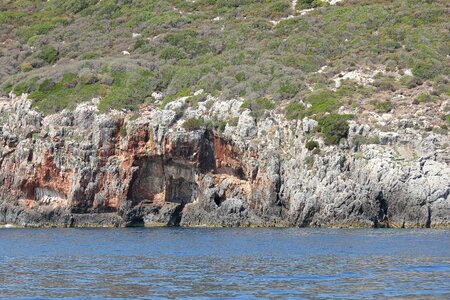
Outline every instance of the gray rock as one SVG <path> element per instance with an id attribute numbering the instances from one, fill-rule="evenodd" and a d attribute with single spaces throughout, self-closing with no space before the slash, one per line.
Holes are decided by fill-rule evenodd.
<path id="1" fill-rule="evenodd" d="M 273 111 L 256 121 L 249 110 L 240 111 L 242 100 L 219 100 L 211 97 L 194 107 L 186 107 L 186 98 L 173 101 L 163 109 L 147 107 L 136 119 L 126 112 L 113 111 L 106 114 L 98 114 L 96 106 L 88 103 L 79 105 L 76 109 L 44 117 L 33 109 L 25 96 L 0 100 L 0 119 L 2 123 L 0 135 L 0 223 L 11 223 L 23 226 L 170 226 L 175 225 L 198 226 L 252 226 L 419 227 L 449 227 L 450 199 L 449 136 L 443 132 L 426 132 L 427 119 L 417 119 L 417 127 L 404 120 L 394 122 L 388 133 L 354 121 L 349 121 L 349 139 L 343 139 L 338 146 L 325 146 L 315 120 L 290 121 Z M 186 119 L 200 116 L 207 121 L 228 123 L 223 133 L 204 128 L 188 132 L 180 127 Z M 380 144 L 363 143 L 356 149 L 348 149 L 355 137 L 379 137 Z M 313 152 L 305 149 L 305 142 L 312 138 L 320 143 L 320 151 Z"/>
<path id="2" fill-rule="evenodd" d="M 303 130 L 306 134 L 307 133 L 313 132 L 318 125 L 318 122 L 315 120 L 307 118 L 304 118 L 302 121 L 303 126 Z"/>

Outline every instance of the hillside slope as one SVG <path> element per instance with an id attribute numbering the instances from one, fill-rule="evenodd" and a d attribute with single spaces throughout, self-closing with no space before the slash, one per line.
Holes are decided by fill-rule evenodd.
<path id="1" fill-rule="evenodd" d="M 289 0 L 272 1 L 250 0 L 146 1 L 132 0 L 10 1 L 3 0 L 0 16 L 0 40 L 2 44 L 0 56 L 0 83 L 5 94 L 13 90 L 16 94 L 29 93 L 35 107 L 47 114 L 67 108 L 74 108 L 76 104 L 101 95 L 100 111 L 122 108 L 136 110 L 140 104 L 154 102 L 153 92 L 162 93 L 166 103 L 179 96 L 186 96 L 200 89 L 223 98 L 242 97 L 249 99 L 267 97 L 278 102 L 297 102 L 309 96 L 313 89 L 332 93 L 337 76 L 346 79 L 345 73 L 354 72 L 370 85 L 362 90 L 350 82 L 343 82 L 349 91 L 344 95 L 334 95 L 338 103 L 322 107 L 320 111 L 334 111 L 352 97 L 351 105 L 366 111 L 372 109 L 360 100 L 380 91 L 387 91 L 429 80 L 433 87 L 432 100 L 441 100 L 448 96 L 449 55 L 449 1 L 396 0 L 392 1 L 342 1 L 335 5 L 305 9 L 322 1 L 294 1 L 295 8 Z"/>

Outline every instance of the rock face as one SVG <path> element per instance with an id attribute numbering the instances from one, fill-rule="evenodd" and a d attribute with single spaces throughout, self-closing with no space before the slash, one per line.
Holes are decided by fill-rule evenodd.
<path id="1" fill-rule="evenodd" d="M 187 106 L 186 98 L 171 103 L 164 109 L 148 107 L 142 109 L 138 116 L 116 111 L 99 115 L 95 104 L 83 104 L 73 110 L 45 117 L 33 110 L 26 96 L 18 97 L 0 99 L 0 222 L 28 226 L 152 226 L 159 225 L 212 226 L 257 226 L 450 227 L 450 156 L 448 133 L 429 132 L 425 135 L 399 119 L 396 132 L 380 132 L 363 123 L 350 122 L 349 137 L 337 146 L 325 146 L 317 134 L 320 150 L 310 151 L 305 148 L 305 141 L 316 130 L 317 122 L 313 120 L 288 121 L 273 112 L 257 122 L 248 111 L 239 112 L 241 102 L 237 100 L 215 101 L 212 106 L 200 101 L 195 108 Z M 227 125 L 222 132 L 209 129 L 186 130 L 181 127 L 185 119 L 200 116 L 208 120 L 229 120 L 238 117 L 237 126 Z M 373 144 L 357 142 L 375 136 L 379 142 Z"/>

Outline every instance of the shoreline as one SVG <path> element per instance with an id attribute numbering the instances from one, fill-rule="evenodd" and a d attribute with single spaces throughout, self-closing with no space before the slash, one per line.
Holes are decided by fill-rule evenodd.
<path id="1" fill-rule="evenodd" d="M 244 229 L 270 228 L 275 229 L 291 229 L 295 228 L 300 229 L 425 229 L 450 229 L 450 224 L 445 226 L 435 226 L 431 227 L 415 226 L 385 226 L 381 227 L 371 226 L 346 225 L 314 226 L 288 226 L 260 225 L 238 226 L 225 226 L 212 224 L 198 225 L 165 225 L 163 224 L 159 225 L 127 226 L 115 226 L 111 224 L 102 226 L 97 225 L 66 226 L 57 224 L 35 225 L 20 225 L 8 223 L 6 224 L 0 224 L 0 229 L 48 229 L 52 228 L 59 229 L 65 228 L 82 229 L 87 229 L 91 228 L 96 229 L 104 228 L 115 229 L 140 228 L 175 228 L 198 229 L 213 229 L 217 228 Z"/>

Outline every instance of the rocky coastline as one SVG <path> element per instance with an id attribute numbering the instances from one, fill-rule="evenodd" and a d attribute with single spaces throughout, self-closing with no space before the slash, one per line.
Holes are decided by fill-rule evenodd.
<path id="1" fill-rule="evenodd" d="M 427 117 L 415 118 L 413 107 L 402 116 L 368 114 L 349 121 L 349 135 L 337 145 L 325 146 L 314 119 L 288 120 L 281 114 L 267 111 L 265 117 L 257 120 L 248 109 L 242 109 L 242 99 L 220 100 L 207 96 L 195 106 L 189 106 L 189 97 L 183 97 L 162 107 L 153 104 L 142 107 L 139 113 L 115 111 L 100 115 L 95 102 L 80 104 L 77 108 L 46 116 L 34 110 L 26 95 L 0 98 L 0 223 L 26 227 L 115 227 L 146 226 L 323 227 L 380 227 L 429 228 L 450 227 L 450 158 L 449 133 L 433 130 L 434 110 L 440 110 L 440 105 L 428 109 Z M 227 124 L 220 129 L 202 128 L 187 130 L 182 125 L 187 120 L 198 117 Z M 317 148 L 308 150 L 304 143 L 313 137 L 317 142 Z"/>

